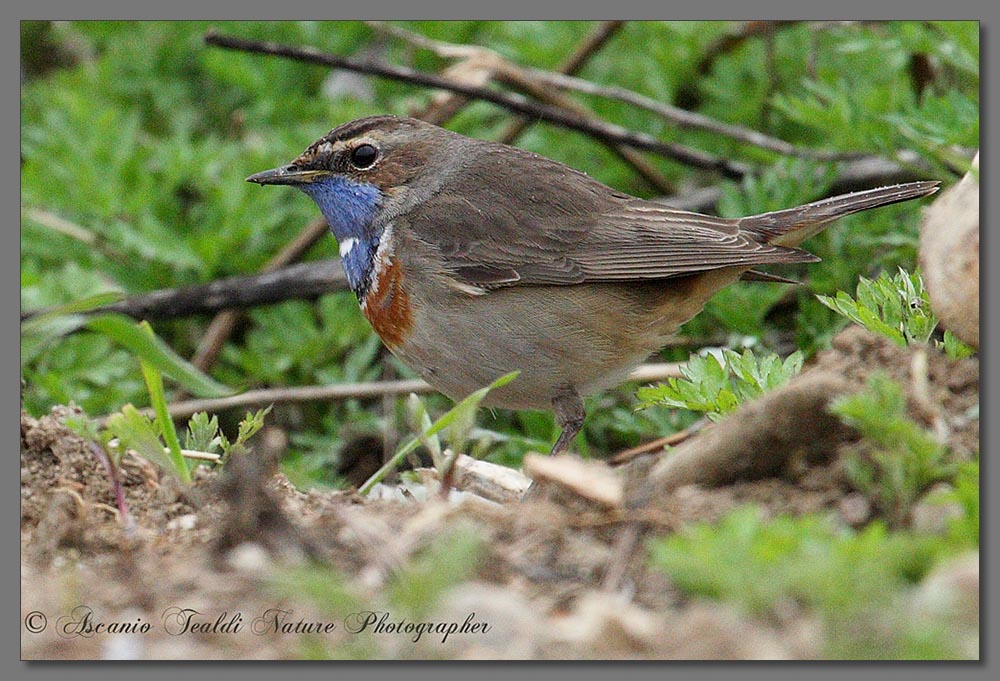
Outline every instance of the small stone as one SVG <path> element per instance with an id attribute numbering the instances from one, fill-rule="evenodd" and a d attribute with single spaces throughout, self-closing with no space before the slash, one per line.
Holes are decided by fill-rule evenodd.
<path id="1" fill-rule="evenodd" d="M 871 515 L 871 505 L 869 501 L 863 494 L 855 492 L 842 497 L 837 504 L 838 511 L 843 521 L 848 525 L 855 527 L 862 525 L 870 519 Z"/>
<path id="2" fill-rule="evenodd" d="M 948 530 L 949 520 L 962 517 L 964 512 L 960 504 L 956 501 L 945 501 L 945 495 L 953 489 L 950 484 L 940 483 L 931 488 L 913 507 L 911 511 L 911 528 L 917 532 L 931 534 L 942 534 Z"/>
<path id="3" fill-rule="evenodd" d="M 544 645 L 545 630 L 534 606 L 515 590 L 481 582 L 471 582 L 458 586 L 446 593 L 431 620 L 435 621 L 462 624 L 468 620 L 472 626 L 481 622 L 479 631 L 449 636 L 443 643 L 440 635 L 429 637 L 426 642 L 429 648 L 444 656 L 462 659 L 504 659 L 509 660 L 537 658 Z"/>
<path id="4" fill-rule="evenodd" d="M 167 530 L 180 530 L 189 531 L 194 529 L 197 525 L 198 519 L 197 515 L 192 513 L 193 514 L 187 514 L 174 518 L 167 523 Z"/>
<path id="5" fill-rule="evenodd" d="M 230 551 L 226 560 L 227 564 L 235 570 L 249 574 L 261 574 L 267 571 L 272 561 L 266 550 L 259 544 L 255 542 L 243 542 Z"/>
<path id="6" fill-rule="evenodd" d="M 958 655 L 973 660 L 980 658 L 980 554 L 976 551 L 952 559 L 938 566 L 923 581 L 912 599 L 914 615 L 918 620 L 927 621 L 929 626 L 945 628 L 956 646 Z"/>
<path id="7" fill-rule="evenodd" d="M 980 576 L 980 557 L 977 551 L 959 556 L 939 565 L 923 580 L 915 597 L 915 602 L 918 612 L 952 618 L 966 625 L 979 628 Z"/>

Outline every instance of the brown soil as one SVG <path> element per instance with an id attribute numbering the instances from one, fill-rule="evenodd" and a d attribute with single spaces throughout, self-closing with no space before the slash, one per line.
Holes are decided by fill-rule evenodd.
<path id="1" fill-rule="evenodd" d="M 131 519 L 121 522 L 107 473 L 86 442 L 62 425 L 67 407 L 38 419 L 21 414 L 22 656 L 26 659 L 294 659 L 326 655 L 386 658 L 532 658 L 811 659 L 825 654 L 821 623 L 794 609 L 784 616 L 758 620 L 716 603 L 686 598 L 663 574 L 649 568 L 642 548 L 649 537 L 673 532 L 693 521 L 714 521 L 738 505 L 755 503 L 768 515 L 828 512 L 846 525 L 863 525 L 875 514 L 868 501 L 847 483 L 837 456 L 817 464 L 805 461 L 770 478 L 736 480 L 717 487 L 683 484 L 642 507 L 607 508 L 551 489 L 528 501 L 498 505 L 466 493 L 450 500 L 369 500 L 349 491 L 300 491 L 275 469 L 283 445 L 281 433 L 266 430 L 254 454 L 232 460 L 222 474 L 199 468 L 194 485 L 185 491 L 172 477 L 137 457 L 126 457 L 119 472 Z M 470 579 L 445 592 L 419 621 L 463 623 L 472 612 L 490 631 L 452 635 L 426 634 L 414 644 L 412 635 L 350 633 L 351 613 L 387 610 L 391 621 L 403 617 L 386 603 L 393 577 L 440 537 L 464 530 L 481 539 L 484 553 Z M 911 399 L 911 413 L 925 425 L 946 424 L 950 449 L 959 457 L 971 456 L 979 447 L 978 419 L 969 416 L 979 400 L 978 360 L 951 361 L 931 351 L 927 371 L 930 401 Z M 848 329 L 809 371 L 833 371 L 852 383 L 865 379 L 875 367 L 910 387 L 912 354 L 856 329 Z M 978 568 L 967 561 L 935 582 L 978 591 Z M 147 633 L 87 632 L 79 625 L 89 611 L 90 623 L 149 625 Z M 620 469 L 629 487 L 660 458 L 649 456 Z M 203 631 L 180 631 L 187 607 L 197 612 L 192 621 L 207 623 Z M 978 631 L 978 598 L 967 599 L 963 617 Z M 301 633 L 302 623 L 334 623 L 333 631 Z M 274 631 L 274 611 L 285 611 L 286 631 Z M 238 616 L 239 631 L 223 626 Z M 353 596 L 338 596 L 340 584 Z"/>

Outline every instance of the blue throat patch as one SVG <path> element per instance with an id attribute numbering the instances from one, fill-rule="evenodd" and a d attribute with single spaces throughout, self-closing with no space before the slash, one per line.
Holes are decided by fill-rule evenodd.
<path id="1" fill-rule="evenodd" d="M 298 185 L 301 190 L 312 198 L 323 214 L 340 244 L 353 243 L 352 247 L 342 255 L 342 262 L 349 284 L 360 301 L 370 287 L 375 255 L 383 232 L 382 228 L 373 226 L 374 219 L 382 198 L 381 192 L 375 185 L 356 183 L 341 177 L 333 176 L 315 182 Z"/>

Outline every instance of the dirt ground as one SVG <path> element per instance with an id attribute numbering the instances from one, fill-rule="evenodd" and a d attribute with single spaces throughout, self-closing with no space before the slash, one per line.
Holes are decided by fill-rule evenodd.
<path id="1" fill-rule="evenodd" d="M 314 657 L 549 659 L 624 658 L 711 659 L 813 659 L 824 656 L 823 626 L 807 613 L 792 608 L 785 616 L 755 619 L 718 603 L 688 598 L 648 564 L 642 547 L 648 538 L 673 532 L 693 521 L 711 521 L 742 504 L 753 501 L 769 515 L 827 512 L 846 525 L 862 526 L 874 515 L 870 503 L 847 483 L 841 464 L 842 454 L 854 445 L 847 440 L 823 457 L 811 457 L 764 471 L 744 471 L 730 480 L 656 487 L 635 495 L 637 482 L 656 468 L 663 452 L 641 457 L 606 473 L 624 482 L 625 503 L 609 506 L 549 483 L 527 501 L 498 504 L 469 493 L 453 493 L 449 500 L 388 494 L 376 501 L 349 491 L 301 491 L 275 470 L 282 446 L 280 433 L 265 432 L 253 454 L 231 461 L 221 474 L 201 468 L 189 490 L 145 460 L 127 456 L 119 472 L 131 518 L 121 522 L 106 470 L 85 441 L 62 426 L 64 407 L 38 419 L 21 414 L 22 657 L 26 659 L 291 659 Z M 373 622 L 358 634 L 370 611 L 387 612 L 386 621 L 399 623 L 404 616 L 387 605 L 386 592 L 399 570 L 439 538 L 460 530 L 480 539 L 485 551 L 469 579 L 448 590 L 419 621 L 462 625 L 442 643 L 443 631 L 423 633 L 416 643 L 413 631 L 372 633 Z M 910 398 L 910 414 L 926 425 L 943 418 L 951 450 L 961 457 L 979 451 L 979 420 L 969 416 L 979 402 L 979 365 L 976 359 L 952 361 L 933 351 L 926 370 L 932 415 L 925 400 Z M 877 367 L 908 387 L 912 381 L 913 355 L 854 327 L 846 331 L 802 375 L 830 372 L 857 386 Z M 919 588 L 961 588 L 968 595 L 959 620 L 967 624 L 970 640 L 978 641 L 978 556 L 931 574 Z M 336 597 L 338 579 L 354 596 Z M 327 594 L 315 581 L 328 574 Z"/>

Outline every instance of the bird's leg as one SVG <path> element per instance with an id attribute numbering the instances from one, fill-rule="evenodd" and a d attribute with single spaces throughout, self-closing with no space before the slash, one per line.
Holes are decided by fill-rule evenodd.
<path id="1" fill-rule="evenodd" d="M 555 455 L 568 450 L 571 443 L 582 427 L 585 419 L 585 412 L 582 400 L 576 390 L 572 386 L 568 385 L 559 389 L 551 401 L 556 421 L 562 430 L 549 455 Z M 539 484 L 532 480 L 520 499 L 524 501 L 536 499 L 540 496 Z"/>
<path id="2" fill-rule="evenodd" d="M 550 453 L 554 455 L 568 450 L 573 440 L 582 428 L 585 418 L 585 409 L 581 398 L 573 386 L 567 385 L 560 389 L 552 400 L 552 405 L 556 421 L 562 430 Z"/>

